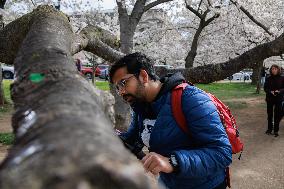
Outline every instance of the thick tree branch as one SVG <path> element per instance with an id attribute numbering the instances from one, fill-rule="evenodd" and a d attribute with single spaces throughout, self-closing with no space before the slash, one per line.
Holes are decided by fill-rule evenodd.
<path id="1" fill-rule="evenodd" d="M 103 29 L 97 26 L 87 26 L 87 27 L 83 29 L 80 33 L 81 39 L 84 39 L 84 42 L 88 41 L 83 46 L 81 42 L 80 45 L 84 50 L 91 52 L 96 55 L 112 63 L 120 59 L 124 54 L 118 51 L 120 45 L 119 41 L 116 36 L 115 36 L 110 32 Z M 80 49 L 77 46 L 76 50 Z"/>
<path id="2" fill-rule="evenodd" d="M 73 55 L 85 49 L 88 44 L 89 39 L 83 34 L 75 34 L 72 41 L 71 50 L 72 55 Z"/>
<path id="3" fill-rule="evenodd" d="M 31 13 L 19 18 L 5 26 L 3 30 L 0 30 L 0 62 L 3 62 L 7 64 L 13 64 L 13 62 L 20 46 L 28 31 L 31 23 L 30 23 L 34 13 Z"/>
<path id="4" fill-rule="evenodd" d="M 181 71 L 186 77 L 186 79 L 194 83 L 208 83 L 224 79 L 229 76 L 245 68 L 251 68 L 255 62 L 260 62 L 272 56 L 279 56 L 284 53 L 284 33 L 274 40 L 270 42 L 259 45 L 252 49 L 235 58 L 230 60 L 223 63 L 206 65 L 192 68 L 184 70 L 180 69 L 176 69 L 175 71 Z"/>
<path id="5" fill-rule="evenodd" d="M 35 10 L 31 19 L 31 25 L 15 59 L 15 68 L 18 77 L 14 82 L 12 89 L 12 97 L 17 110 L 13 116 L 13 126 L 16 138 L 15 144 L 9 152 L 8 156 L 0 166 L 0 189 L 19 188 L 23 189 L 38 188 L 58 188 L 62 189 L 79 188 L 95 188 L 99 189 L 112 188 L 124 188 L 143 189 L 154 188 L 146 178 L 141 164 L 125 149 L 113 131 L 111 123 L 104 113 L 101 100 L 93 86 L 78 74 L 72 59 L 71 48 L 73 33 L 67 18 L 62 14 L 51 7 L 44 6 Z"/>
<path id="6" fill-rule="evenodd" d="M 250 20 L 254 22 L 254 23 L 260 27 L 267 33 L 272 36 L 274 35 L 274 34 L 270 32 L 268 28 L 254 18 L 249 12 L 250 11 L 248 11 L 242 6 L 240 6 L 238 2 L 234 0 L 230 0 L 230 2 L 232 2 L 235 6 L 241 10 L 242 10 L 243 13 L 248 16 Z"/>
<path id="7" fill-rule="evenodd" d="M 83 29 L 83 30 L 79 33 L 84 34 L 90 39 L 98 39 L 111 47 L 117 49 L 120 47 L 120 43 L 118 38 L 112 33 L 98 26 L 95 26 L 89 25 Z"/>
<path id="8" fill-rule="evenodd" d="M 144 7 L 144 12 L 145 12 L 154 7 L 160 4 L 172 1 L 174 0 L 157 0 L 153 2 L 148 4 Z"/>
<path id="9" fill-rule="evenodd" d="M 98 56 L 111 63 L 113 63 L 117 61 L 122 58 L 125 54 L 121 53 L 121 52 L 114 49 L 107 45 L 101 41 L 96 39 L 92 39 L 94 40 L 89 40 L 88 44 L 84 50 L 92 53 Z"/>

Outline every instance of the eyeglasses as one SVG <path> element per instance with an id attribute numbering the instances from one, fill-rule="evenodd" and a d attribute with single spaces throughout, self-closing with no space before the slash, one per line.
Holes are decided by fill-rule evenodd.
<path id="1" fill-rule="evenodd" d="M 140 73 L 135 73 L 137 74 L 134 74 L 130 76 L 119 81 L 116 85 L 116 91 L 119 96 L 120 94 L 120 90 L 125 89 L 126 85 L 129 80 L 130 79 L 135 76 L 136 78 L 139 74 Z"/>

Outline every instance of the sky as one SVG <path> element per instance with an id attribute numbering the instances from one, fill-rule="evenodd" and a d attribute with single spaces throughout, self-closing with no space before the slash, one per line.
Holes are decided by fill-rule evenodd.
<path id="1" fill-rule="evenodd" d="M 102 1 L 104 2 L 100 3 L 103 9 L 113 9 L 114 8 L 116 4 L 115 0 L 104 0 Z"/>

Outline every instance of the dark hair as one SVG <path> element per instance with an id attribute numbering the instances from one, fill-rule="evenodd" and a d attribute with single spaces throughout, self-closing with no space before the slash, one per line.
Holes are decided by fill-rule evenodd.
<path id="1" fill-rule="evenodd" d="M 271 76 L 272 74 L 272 68 L 276 68 L 278 71 L 277 75 L 280 75 L 281 74 L 281 70 L 280 66 L 279 66 L 275 64 L 274 64 L 270 67 L 269 72 Z"/>
<path id="2" fill-rule="evenodd" d="M 157 81 L 158 77 L 155 73 L 154 65 L 154 61 L 149 58 L 145 55 L 139 52 L 137 52 L 135 53 L 129 54 L 125 56 L 118 61 L 112 65 L 110 71 L 109 70 L 110 81 L 112 84 L 112 79 L 114 75 L 117 70 L 123 67 L 126 67 L 129 74 L 136 74 L 140 72 L 140 70 L 145 70 L 149 76 L 151 80 Z"/>

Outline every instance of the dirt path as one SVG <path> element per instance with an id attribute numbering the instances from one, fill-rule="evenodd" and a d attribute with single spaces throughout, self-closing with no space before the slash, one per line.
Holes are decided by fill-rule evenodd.
<path id="1" fill-rule="evenodd" d="M 0 133 L 3 133 L 12 132 L 11 121 L 11 115 L 9 114 L 5 114 L 2 116 L 0 116 Z M 7 153 L 7 151 L 9 147 L 0 143 L 0 163 L 3 160 Z"/>
<path id="2" fill-rule="evenodd" d="M 240 161 L 237 159 L 239 155 L 234 155 L 234 159 L 231 168 L 231 181 L 233 189 L 284 189 L 284 121 L 281 122 L 280 126 L 279 137 L 269 136 L 264 134 L 266 127 L 266 107 L 263 98 L 247 98 L 245 99 L 233 99 L 229 101 L 242 102 L 246 102 L 248 106 L 246 108 L 237 110 L 232 110 L 237 120 L 240 130 L 241 137 L 245 144 L 245 150 Z M 10 124 L 10 116 L 0 118 L 0 132 L 7 132 L 11 131 Z M 7 146 L 0 145 L 0 163 L 7 151 Z"/>
<path id="3" fill-rule="evenodd" d="M 248 108 L 237 110 L 233 110 L 234 115 L 236 115 L 237 122 L 240 128 L 241 137 L 245 144 L 245 148 L 240 161 L 237 159 L 238 155 L 234 155 L 234 159 L 231 168 L 232 189 L 283 189 L 284 187 L 284 121 L 281 122 L 280 126 L 279 137 L 269 136 L 263 133 L 267 130 L 266 111 L 266 107 L 262 98 L 255 98 L 253 99 L 242 99 L 242 101 L 246 101 L 248 105 Z"/>

